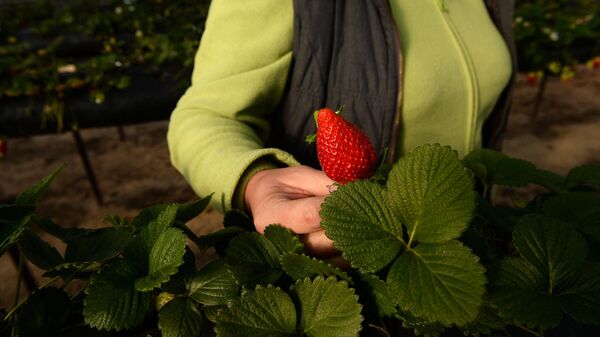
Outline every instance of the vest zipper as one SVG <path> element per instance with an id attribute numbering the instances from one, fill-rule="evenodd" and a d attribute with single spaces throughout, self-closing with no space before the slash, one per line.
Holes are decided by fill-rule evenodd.
<path id="1" fill-rule="evenodd" d="M 442 11 L 443 20 L 451 34 L 459 52 L 462 57 L 463 65 L 467 74 L 471 93 L 469 98 L 469 102 L 471 107 L 471 111 L 469 115 L 468 126 L 467 130 L 470 130 L 468 134 L 468 138 L 464 140 L 467 153 L 474 148 L 475 134 L 476 130 L 475 126 L 480 107 L 480 99 L 479 95 L 478 82 L 472 58 L 464 42 L 459 35 L 455 26 L 450 18 L 446 17 Z"/>
<path id="2" fill-rule="evenodd" d="M 403 58 L 399 32 L 393 17 L 391 7 L 388 0 L 384 0 L 386 4 L 383 11 L 386 15 L 389 23 L 391 23 L 394 37 L 393 41 L 395 50 L 397 51 L 398 59 L 397 58 L 398 64 L 397 95 L 391 137 L 385 161 L 387 163 L 393 164 L 396 159 L 396 153 L 398 150 L 398 136 L 401 120 L 401 109 L 403 89 Z"/>

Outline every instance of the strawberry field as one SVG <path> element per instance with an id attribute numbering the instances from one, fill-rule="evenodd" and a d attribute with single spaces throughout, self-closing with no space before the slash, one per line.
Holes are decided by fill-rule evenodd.
<path id="1" fill-rule="evenodd" d="M 367 205 L 395 205 L 395 201 L 387 201 L 381 204 L 377 185 L 357 184 L 336 192 L 337 196 L 324 205 L 324 227 L 329 229 L 334 240 L 342 242 L 348 247 L 342 249 L 355 268 L 351 270 L 341 270 L 305 256 L 298 240 L 282 229 L 273 227 L 264 238 L 249 232 L 248 220 L 238 214 L 230 214 L 226 221 L 226 228 L 222 224 L 223 218 L 214 211 L 204 210 L 200 216 L 187 223 L 189 231 L 180 225 L 184 220 L 177 220 L 178 208 L 195 206 L 198 212 L 203 203 L 190 204 L 195 198 L 187 185 L 170 167 L 164 141 L 165 123 L 155 123 L 125 128 L 126 139 L 122 142 L 114 128 L 90 130 L 83 132 L 84 139 L 90 144 L 90 155 L 97 170 L 101 189 L 106 194 L 104 207 L 96 205 L 70 138 L 65 136 L 39 136 L 27 139 L 17 139 L 8 143 L 10 152 L 2 161 L 1 179 L 6 182 L 2 186 L 2 198 L 4 205 L 34 181 L 38 180 L 52 168 L 67 162 L 67 166 L 58 173 L 38 203 L 35 217 L 62 225 L 65 229 L 58 231 L 47 223 L 27 225 L 29 229 L 19 235 L 17 243 L 27 258 L 24 262 L 31 270 L 38 286 L 47 285 L 24 303 L 30 290 L 23 281 L 19 290 L 19 307 L 8 318 L 17 320 L 28 315 L 28 310 L 62 310 L 60 305 L 68 305 L 74 311 L 68 316 L 53 318 L 63 323 L 58 326 L 43 325 L 43 329 L 55 329 L 57 335 L 77 335 L 83 332 L 104 335 L 117 334 L 117 329 L 122 334 L 142 333 L 170 335 L 179 335 L 168 330 L 188 326 L 189 331 L 177 330 L 180 336 L 194 336 L 198 329 L 216 330 L 222 336 L 236 335 L 236 331 L 242 331 L 241 337 L 258 328 L 255 321 L 238 321 L 248 316 L 239 314 L 255 310 L 268 310 L 271 306 L 261 308 L 267 300 L 278 304 L 277 308 L 287 308 L 284 312 L 269 313 L 271 321 L 260 329 L 274 328 L 283 329 L 282 335 L 292 326 L 298 328 L 305 324 L 317 324 L 307 317 L 298 316 L 304 310 L 298 296 L 309 296 L 305 300 L 318 308 L 317 303 L 310 300 L 315 295 L 326 308 L 318 310 L 328 310 L 340 306 L 346 321 L 337 319 L 341 336 L 354 335 L 359 327 L 364 335 L 403 336 L 414 332 L 429 335 L 437 335 L 446 329 L 445 334 L 450 335 L 457 330 L 480 329 L 484 332 L 505 331 L 516 336 L 528 335 L 523 328 L 534 331 L 538 336 L 540 331 L 530 329 L 529 325 L 542 328 L 548 337 L 560 332 L 554 326 L 561 321 L 576 319 L 583 322 L 593 322 L 593 317 L 579 317 L 562 307 L 553 308 L 548 317 L 528 317 L 526 312 L 521 312 L 513 306 L 504 307 L 504 312 L 495 311 L 503 305 L 513 305 L 513 301 L 493 303 L 494 311 L 481 311 L 484 295 L 493 289 L 502 293 L 506 282 L 511 285 L 505 289 L 513 289 L 515 280 L 495 279 L 483 271 L 490 268 L 489 261 L 502 254 L 516 260 L 502 268 L 523 268 L 518 264 L 537 265 L 536 257 L 523 252 L 522 236 L 533 235 L 551 236 L 559 233 L 562 238 L 568 230 L 572 242 L 565 242 L 571 246 L 588 246 L 584 251 L 568 262 L 587 267 L 578 270 L 596 270 L 587 266 L 594 261 L 594 244 L 582 244 L 581 240 L 593 240 L 588 232 L 589 228 L 566 230 L 565 223 L 581 211 L 574 211 L 565 218 L 558 205 L 565 201 L 570 209 L 575 206 L 569 201 L 561 200 L 561 195 L 578 194 L 576 204 L 594 209 L 594 199 L 587 200 L 578 192 L 574 192 L 578 183 L 569 182 L 552 175 L 541 174 L 528 164 L 521 162 L 514 163 L 519 170 L 517 176 L 511 175 L 511 160 L 484 153 L 474 157 L 470 168 L 485 180 L 500 179 L 500 184 L 521 185 L 529 181 L 535 182 L 527 186 L 494 191 L 498 205 L 512 205 L 522 209 L 515 219 L 504 212 L 489 213 L 477 206 L 481 214 L 470 220 L 464 212 L 462 222 L 457 209 L 457 222 L 441 223 L 434 233 L 447 233 L 428 244 L 426 227 L 417 227 L 411 243 L 408 229 L 413 220 L 405 219 L 396 225 L 404 234 L 380 240 L 387 243 L 376 249 L 377 254 L 368 253 L 372 248 L 358 246 L 344 240 L 344 233 L 355 232 L 360 228 L 379 226 L 367 218 L 361 218 L 360 214 L 346 214 L 343 206 L 339 207 L 338 203 L 347 204 L 351 199 L 346 198 L 356 194 L 352 189 L 359 189 L 359 195 L 370 200 L 358 201 L 366 214 L 379 214 L 377 210 L 369 211 Z M 600 130 L 599 101 L 590 101 L 585 105 L 580 104 L 589 94 L 574 100 L 548 100 L 537 127 L 530 124 L 528 114 L 532 101 L 531 93 L 535 89 L 528 85 L 524 76 L 520 80 L 515 111 L 505 145 L 511 155 L 534 161 L 538 166 L 565 175 L 575 166 L 598 163 L 600 145 L 593 135 Z M 171 206 L 171 216 L 175 216 L 174 222 L 165 222 L 165 240 L 169 237 L 178 238 L 180 250 L 173 256 L 175 265 L 164 279 L 182 279 L 185 285 L 186 275 L 181 273 L 189 273 L 190 282 L 183 288 L 173 281 L 163 282 L 160 277 L 149 286 L 152 290 L 134 290 L 137 283 L 141 289 L 149 289 L 141 286 L 150 275 L 150 260 L 140 273 L 130 274 L 131 294 L 138 294 L 139 311 L 118 316 L 110 310 L 112 306 L 95 308 L 100 312 L 86 310 L 85 302 L 72 302 L 73 296 L 91 296 L 87 303 L 95 303 L 94 291 L 101 291 L 98 300 L 108 296 L 118 296 L 101 287 L 102 283 L 111 289 L 116 287 L 112 280 L 120 282 L 126 280 L 127 269 L 119 270 L 120 266 L 129 263 L 126 252 L 129 244 L 150 227 L 152 217 L 167 211 L 161 207 L 139 212 L 143 208 L 156 204 L 171 204 L 178 201 L 182 206 Z M 466 283 L 455 289 L 473 294 L 468 298 L 451 293 L 443 295 L 436 288 L 430 289 L 431 302 L 422 303 L 392 298 L 400 295 L 398 282 L 416 282 L 411 278 L 401 281 L 399 270 L 415 268 L 409 257 L 414 255 L 406 251 L 408 247 L 418 252 L 428 247 L 441 247 L 445 253 L 432 255 L 439 258 L 449 253 L 448 261 L 458 261 L 456 254 L 480 261 L 473 264 Z M 239 295 L 239 285 L 253 290 L 243 295 L 221 320 L 209 312 L 219 301 L 203 293 L 202 287 L 198 288 L 198 292 L 181 291 L 197 284 L 211 285 L 205 279 L 221 282 L 218 288 L 225 292 L 218 296 Z M 481 240 L 473 226 L 464 227 L 467 222 L 477 223 L 478 218 L 483 223 L 490 223 L 490 229 L 510 243 L 510 229 L 514 246 L 496 247 L 495 253 L 485 252 L 486 248 L 472 244 Z M 600 81 L 595 73 L 582 69 L 580 75 L 570 83 L 552 82 L 549 88 L 550 92 L 564 92 L 583 93 L 587 90 L 597 90 Z M 7 314 L 14 305 L 17 266 L 4 253 L 2 261 L 4 279 L 2 300 Z M 451 153 L 441 148 L 431 148 L 418 155 L 426 158 L 424 165 L 438 164 L 449 160 L 448 165 L 459 165 L 452 157 Z M 83 252 L 76 248 L 79 244 L 76 238 L 79 235 L 84 236 L 91 235 L 87 240 L 107 242 L 100 238 L 115 236 L 111 240 L 116 246 L 101 246 L 94 248 L 93 252 Z M 456 184 L 449 188 L 459 200 L 461 195 L 474 195 L 473 181 L 464 180 L 467 176 L 451 180 Z M 528 208 L 523 208 L 532 195 L 541 191 L 553 193 L 539 200 L 543 212 L 527 215 Z M 483 313 L 491 315 L 486 325 L 473 327 L 464 323 Z M 551 227 L 550 232 L 538 232 L 541 227 L 538 217 L 549 217 L 558 218 Z M 414 172 L 393 173 L 387 183 L 387 189 L 393 188 L 390 182 L 420 174 L 420 169 Z M 360 220 L 358 227 L 336 229 L 340 217 Z M 561 288 L 574 281 L 579 272 L 574 268 L 564 271 Z M 365 290 L 391 292 L 382 294 L 374 293 L 375 302 L 365 302 Z M 234 277 L 223 274 L 223 265 L 212 261 L 216 259 L 227 263 Z M 256 250 L 261 259 L 248 261 L 246 251 Z M 589 213 L 585 219 L 577 219 L 593 226 L 594 213 Z M 314 336 L 331 335 L 310 325 L 301 329 L 317 329 Z M 435 307 L 445 304 L 438 300 L 457 301 L 451 308 Z M 188 248 L 181 250 L 183 236 L 189 234 Z M 30 330 L 20 330 L 23 335 L 35 335 L 39 330 Z M 336 302 L 336 298 L 349 298 L 344 306 Z M 467 211 L 476 205 L 467 203 L 461 206 Z M 432 321 L 438 322 L 430 326 L 417 317 Z M 377 303 L 377 295 L 381 300 L 389 298 L 392 302 Z M 58 307 L 43 307 L 48 302 L 57 303 Z M 332 298 L 327 299 L 324 293 L 314 293 L 319 290 L 331 294 Z M 183 317 L 194 322 L 174 320 L 174 317 Z M 148 217 L 148 223 L 140 225 L 145 213 Z M 57 249 L 55 250 L 38 241 L 37 237 Z M 571 182 L 577 176 L 585 172 L 571 173 Z M 41 256 L 35 256 L 31 251 L 46 252 Z M 88 325 L 100 328 L 100 332 L 87 328 Z M 119 216 L 103 220 L 104 216 L 110 214 Z M 73 321 L 71 332 L 62 329 L 68 326 Z M 233 271 L 236 266 L 245 266 L 244 270 Z M 196 267 L 203 267 L 195 272 L 191 260 L 195 262 Z M 465 310 L 455 310 L 454 305 L 461 305 Z M 531 305 L 531 303 L 517 303 L 517 307 Z M 542 309 L 550 304 L 540 300 Z M 561 115 L 560 111 L 570 110 L 569 115 Z M 422 213 L 435 217 L 431 210 Z M 393 302 L 405 303 L 404 309 Z M 146 258 L 150 259 L 152 250 L 157 248 L 151 248 Z M 419 287 L 409 292 L 420 291 L 425 288 Z M 158 174 L 165 179 L 158 180 L 154 177 Z M 339 318 L 340 312 L 329 312 Z M 82 318 L 77 324 L 77 311 Z M 464 245 L 459 245 L 457 240 L 448 238 L 458 238 Z M 397 267 L 403 263 L 409 263 L 404 268 Z M 67 268 L 62 271 L 47 271 L 54 269 Z M 439 206 L 442 201 L 437 199 L 435 205 Z M 206 237 L 201 236 L 209 233 L 216 233 Z M 422 179 L 415 176 L 408 180 Z M 439 309 L 428 312 L 430 307 Z M 451 202 L 456 206 L 460 206 L 459 202 Z M 529 149 L 522 144 L 531 144 Z M 386 235 L 386 230 L 377 235 Z M 507 292 L 503 296 L 514 296 Z M 7 329 L 16 327 L 8 324 Z M 280 322 L 287 322 L 288 328 Z M 268 287 L 269 282 L 276 288 Z M 123 235 L 122 241 L 116 239 Z M 406 182 L 393 184 L 405 185 Z M 460 262 L 463 268 L 466 262 Z M 523 228 L 515 233 L 516 228 Z M 410 207 L 398 205 L 393 207 Z M 557 208 L 556 212 L 548 210 Z M 130 235 L 134 238 L 124 239 Z M 97 306 L 88 304 L 89 308 Z M 124 231 L 129 234 L 118 234 Z M 421 279 L 418 284 L 427 280 Z M 561 193 L 561 189 L 569 190 Z"/>
<path id="2" fill-rule="evenodd" d="M 330 194 L 321 207 L 321 225 L 342 255 L 325 261 L 311 256 L 297 235 L 276 224 L 268 226 L 263 235 L 256 233 L 251 218 L 238 210 L 221 215 L 207 205 L 212 195 L 196 196 L 168 159 L 165 121 L 120 126 L 104 114 L 88 126 L 85 119 L 73 119 L 65 104 L 74 92 L 96 107 L 114 106 L 111 100 L 135 83 L 127 69 L 167 64 L 193 52 L 202 26 L 189 25 L 177 32 L 167 32 L 160 22 L 179 10 L 161 2 L 106 2 L 114 18 L 92 16 L 84 23 L 67 11 L 57 11 L 60 21 L 39 26 L 42 32 L 55 32 L 57 22 L 84 24 L 87 29 L 124 24 L 126 34 L 99 36 L 93 54 L 97 62 L 61 58 L 59 40 L 25 62 L 11 53 L 27 54 L 19 34 L 0 46 L 0 74 L 13 76 L 0 85 L 0 102 L 13 102 L 30 97 L 43 106 L 42 114 L 33 114 L 35 121 L 47 123 L 43 135 L 0 136 L 0 336 L 330 336 L 575 336 L 597 336 L 600 332 L 600 82 L 598 5 L 593 1 L 517 1 L 515 31 L 522 61 L 503 153 L 480 149 L 460 160 L 451 148 L 438 144 L 423 145 L 403 157 L 383 175 L 346 184 Z M 94 191 L 73 137 L 81 137 L 97 183 Z M 155 22 L 136 19 L 137 11 L 144 13 L 160 10 L 162 16 Z M 167 36 L 176 36 L 184 42 L 180 54 L 172 53 Z M 0 25 L 0 37 L 14 27 L 6 19 Z M 38 71 L 49 64 L 62 67 L 60 73 Z M 54 133 L 55 128 L 71 128 L 78 133 Z M 43 19 L 43 10 L 31 14 Z M 206 13 L 198 11 L 200 22 Z"/>

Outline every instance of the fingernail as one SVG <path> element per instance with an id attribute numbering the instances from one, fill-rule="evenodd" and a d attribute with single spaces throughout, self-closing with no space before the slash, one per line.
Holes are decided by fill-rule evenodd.
<path id="1" fill-rule="evenodd" d="M 338 185 L 334 183 L 335 184 L 327 185 L 327 187 L 329 192 L 331 193 L 337 190 L 338 189 Z"/>

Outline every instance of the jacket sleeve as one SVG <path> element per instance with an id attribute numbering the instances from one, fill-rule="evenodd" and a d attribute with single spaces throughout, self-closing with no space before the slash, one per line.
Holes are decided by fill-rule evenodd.
<path id="1" fill-rule="evenodd" d="M 214 192 L 212 200 L 214 206 L 222 210 L 243 206 L 243 199 L 239 195 L 234 199 L 234 194 L 239 194 L 246 180 L 241 178 L 259 170 L 279 165 L 296 165 L 297 161 L 289 153 L 273 148 L 264 148 L 264 142 L 269 132 L 268 116 L 275 110 L 283 94 L 292 57 L 293 21 L 293 8 L 291 0 L 213 0 L 207 18 L 204 34 L 196 56 L 191 85 L 178 103 L 171 116 L 167 137 L 172 165 L 182 174 L 198 195 L 205 196 Z"/>

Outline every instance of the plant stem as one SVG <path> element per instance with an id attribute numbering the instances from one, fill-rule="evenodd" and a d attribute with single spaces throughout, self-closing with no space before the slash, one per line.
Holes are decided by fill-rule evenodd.
<path id="1" fill-rule="evenodd" d="M 389 332 L 383 327 L 381 327 L 377 325 L 373 324 L 369 324 L 368 326 L 385 334 L 385 336 L 390 337 Z"/>
<path id="2" fill-rule="evenodd" d="M 515 326 L 535 336 L 539 337 L 543 337 L 543 334 L 540 329 L 540 331 L 541 335 L 534 331 L 528 328 L 527 327 L 520 324 L 515 324 Z"/>
<path id="3" fill-rule="evenodd" d="M 201 247 L 200 243 L 200 239 L 186 224 L 181 222 L 177 222 L 176 225 L 178 227 L 184 231 L 187 237 L 195 243 L 198 247 L 198 248 L 202 249 L 204 247 Z"/>
<path id="4" fill-rule="evenodd" d="M 48 281 L 39 287 L 39 289 L 45 288 L 52 284 L 53 283 L 60 278 L 60 276 L 56 276 L 52 278 Z"/>
<path id="5" fill-rule="evenodd" d="M 18 249 L 18 256 L 19 262 L 18 260 L 17 281 L 16 286 L 14 303 L 13 308 L 17 306 L 19 302 L 19 298 L 21 285 L 22 278 L 23 258 L 22 250 L 21 250 L 20 246 L 17 245 Z"/>
<path id="6" fill-rule="evenodd" d="M 534 126 L 537 121 L 539 112 L 546 87 L 547 79 L 548 77 L 546 73 L 542 78 L 538 87 L 538 90 L 535 97 L 534 106 L 530 116 L 530 123 Z"/>

